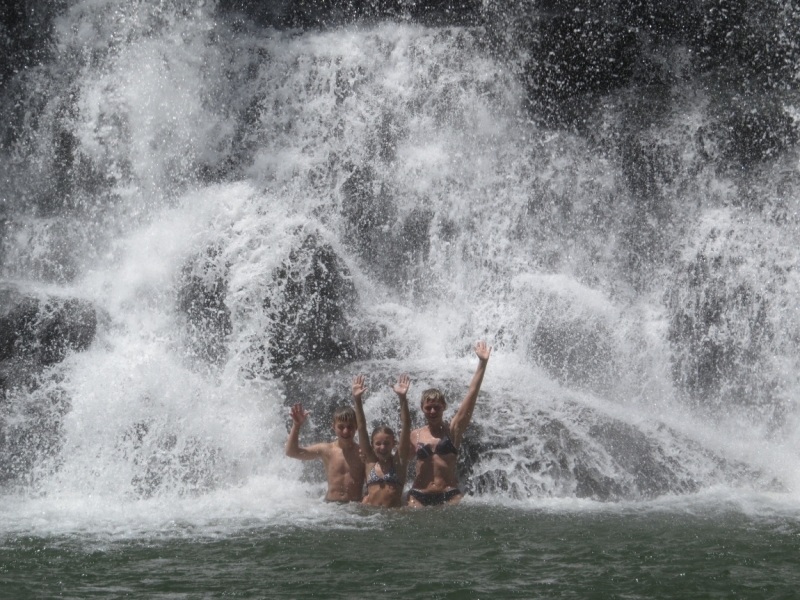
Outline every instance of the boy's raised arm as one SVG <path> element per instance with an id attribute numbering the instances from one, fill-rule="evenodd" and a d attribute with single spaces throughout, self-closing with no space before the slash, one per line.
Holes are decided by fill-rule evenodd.
<path id="1" fill-rule="evenodd" d="M 322 458 L 326 444 L 316 444 L 309 447 L 299 447 L 299 435 L 300 429 L 310 413 L 309 411 L 303 411 L 301 402 L 293 405 L 290 413 L 293 421 L 293 424 L 285 448 L 285 452 L 288 457 L 304 460 L 310 460 L 318 458 Z"/>
<path id="2" fill-rule="evenodd" d="M 398 378 L 398 382 L 392 387 L 393 391 L 397 394 L 400 404 L 401 429 L 400 433 L 399 446 L 397 454 L 400 460 L 402 465 L 407 465 L 409 458 L 409 450 L 411 446 L 411 421 L 407 398 L 407 393 L 410 386 L 410 380 L 408 376 L 404 374 Z"/>
<path id="3" fill-rule="evenodd" d="M 367 461 L 376 462 L 377 460 L 371 445 L 367 429 L 366 420 L 363 408 L 362 397 L 367 390 L 365 386 L 365 379 L 363 375 L 359 375 L 354 378 L 352 385 L 352 391 L 359 435 L 359 444 Z"/>
<path id="4" fill-rule="evenodd" d="M 490 354 L 492 349 L 491 346 L 487 346 L 485 342 L 479 341 L 475 347 L 475 352 L 479 359 L 479 363 L 470 385 L 469 389 L 456 414 L 451 421 L 450 426 L 450 437 L 457 448 L 460 445 L 461 437 L 468 426 L 471 420 Z"/>

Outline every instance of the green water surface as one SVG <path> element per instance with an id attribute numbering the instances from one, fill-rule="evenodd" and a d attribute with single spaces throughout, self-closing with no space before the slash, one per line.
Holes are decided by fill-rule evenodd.
<path id="1" fill-rule="evenodd" d="M 42 537 L 7 535 L 0 541 L 0 595 L 4 598 L 217 598 L 516 598 L 800 598 L 800 521 L 791 516 L 753 517 L 733 511 L 705 511 L 703 515 L 681 511 L 599 511 L 555 512 L 465 505 L 454 507 L 377 513 L 358 507 L 335 508 L 364 519 L 296 524 L 218 523 L 214 534 L 193 532 L 191 528 L 116 539 L 93 533 Z"/>

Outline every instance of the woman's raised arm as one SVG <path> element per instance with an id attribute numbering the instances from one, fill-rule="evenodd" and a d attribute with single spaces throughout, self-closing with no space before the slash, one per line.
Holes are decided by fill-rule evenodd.
<path id="1" fill-rule="evenodd" d="M 460 406 L 456 414 L 450 422 L 450 436 L 451 440 L 456 447 L 460 446 L 461 438 L 464 432 L 470 423 L 481 386 L 492 347 L 487 346 L 485 342 L 479 341 L 474 348 L 475 352 L 479 359 L 478 366 L 470 384 L 469 389 Z"/>

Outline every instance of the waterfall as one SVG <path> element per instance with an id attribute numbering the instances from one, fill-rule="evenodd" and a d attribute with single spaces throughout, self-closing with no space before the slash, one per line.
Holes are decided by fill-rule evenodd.
<path id="1" fill-rule="evenodd" d="M 768 107 L 730 116 L 713 92 L 699 93 L 683 45 L 660 57 L 674 79 L 668 88 L 618 83 L 569 88 L 548 70 L 566 46 L 541 54 L 550 36 L 562 35 L 563 19 L 527 47 L 513 41 L 521 26 L 486 3 L 481 22 L 431 23 L 396 16 L 301 29 L 244 17 L 224 3 L 79 1 L 52 13 L 46 56 L 4 80 L 0 344 L 0 491 L 23 522 L 39 508 L 68 498 L 81 511 L 100 498 L 114 521 L 114 504 L 156 507 L 179 505 L 209 515 L 311 507 L 322 486 L 321 470 L 284 458 L 288 405 L 301 400 L 314 411 L 303 441 L 328 440 L 330 415 L 348 397 L 349 381 L 358 372 L 369 376 L 368 420 L 397 426 L 398 417 L 387 382 L 401 371 L 411 374 L 414 394 L 435 384 L 456 408 L 474 367 L 473 342 L 482 338 L 495 347 L 475 416 L 458 463 L 465 490 L 480 498 L 529 502 L 552 498 L 637 501 L 714 489 L 792 492 L 796 487 L 798 359 L 797 197 L 798 171 L 794 140 L 798 114 L 789 93 Z M 641 68 L 601 34 L 606 69 Z M 741 136 L 724 138 L 720 123 L 758 138 L 754 114 L 770 120 L 755 151 Z"/>

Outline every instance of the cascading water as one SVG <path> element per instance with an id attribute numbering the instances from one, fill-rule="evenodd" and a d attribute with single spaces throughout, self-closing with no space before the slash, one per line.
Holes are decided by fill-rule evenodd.
<path id="1" fill-rule="evenodd" d="M 283 457 L 288 404 L 303 400 L 315 413 L 306 440 L 326 439 L 332 407 L 347 399 L 349 378 L 361 371 L 372 379 L 368 419 L 396 423 L 388 379 L 409 371 L 417 391 L 438 384 L 454 402 L 463 394 L 472 368 L 471 343 L 483 338 L 496 347 L 460 466 L 465 489 L 489 501 L 550 499 L 643 500 L 713 488 L 791 492 L 796 489 L 798 336 L 796 256 L 797 161 L 789 148 L 746 181 L 719 169 L 714 154 L 736 153 L 735 141 L 714 141 L 708 99 L 678 85 L 650 128 L 631 125 L 624 92 L 596 110 L 582 129 L 560 126 L 547 102 L 559 97 L 549 80 L 536 79 L 537 54 L 498 52 L 497 31 L 488 26 L 431 27 L 400 21 L 306 31 L 263 28 L 203 2 L 74 2 L 54 18 L 52 56 L 5 81 L 0 380 L 0 485 L 12 528 L 33 528 L 43 512 L 69 527 L 130 514 L 200 519 L 316 507 L 322 476 Z M 792 130 L 797 111 L 787 102 L 781 108 Z M 677 51 L 663 60 L 679 72 L 683 55 Z"/>

